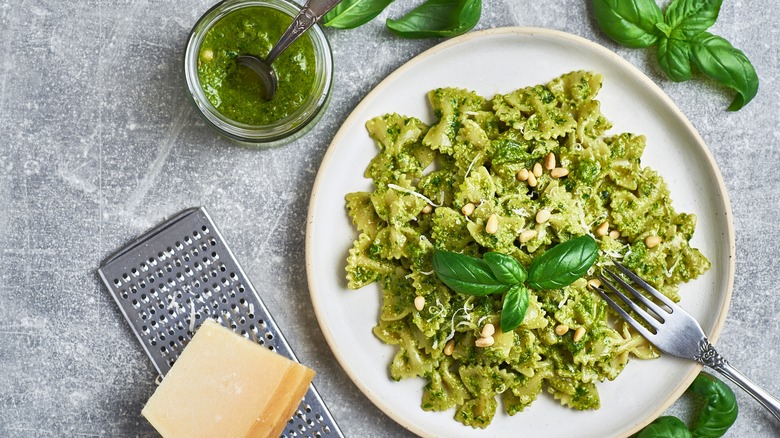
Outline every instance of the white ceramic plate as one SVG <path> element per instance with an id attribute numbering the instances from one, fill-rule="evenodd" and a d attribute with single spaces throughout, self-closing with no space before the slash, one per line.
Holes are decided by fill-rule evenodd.
<path id="1" fill-rule="evenodd" d="M 371 334 L 380 308 L 380 293 L 373 284 L 355 292 L 347 289 L 344 277 L 345 258 L 356 234 L 345 212 L 344 197 L 349 192 L 372 189 L 371 182 L 363 177 L 364 169 L 378 150 L 363 128 L 369 118 L 392 112 L 418 117 L 429 123 L 434 121 L 425 97 L 428 90 L 445 86 L 468 88 L 487 97 L 529 85 L 542 84 L 566 72 L 582 69 L 602 73 L 605 81 L 599 96 L 603 113 L 614 125 L 612 132 L 638 132 L 648 137 L 643 163 L 659 171 L 668 183 L 675 208 L 699 216 L 693 243 L 713 262 L 710 272 L 683 287 L 681 304 L 700 321 L 712 340 L 717 338 L 728 308 L 733 281 L 734 263 L 734 239 L 731 213 L 723 182 L 715 163 L 699 135 L 675 105 L 652 81 L 623 59 L 603 47 L 573 35 L 537 28 L 504 28 L 472 33 L 443 43 L 414 58 L 382 81 L 352 112 L 334 138 L 321 165 L 311 195 L 307 228 L 306 255 L 308 279 L 313 306 L 325 337 L 342 367 L 365 395 L 391 418 L 418 435 L 449 437 L 492 437 L 517 436 L 580 437 L 627 436 L 659 415 L 682 394 L 700 369 L 694 363 L 667 357 L 651 361 L 632 360 L 616 380 L 598 385 L 602 406 L 598 411 L 580 412 L 562 407 L 545 392 L 526 411 L 510 417 L 500 410 L 487 430 L 474 430 L 453 420 L 454 411 L 431 413 L 420 408 L 423 379 L 393 382 L 387 372 L 396 347 L 384 345 Z"/>

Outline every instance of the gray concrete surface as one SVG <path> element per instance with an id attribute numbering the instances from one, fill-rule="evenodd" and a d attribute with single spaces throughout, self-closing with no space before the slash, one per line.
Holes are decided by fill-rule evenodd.
<path id="1" fill-rule="evenodd" d="M 318 386 L 348 437 L 408 436 L 407 432 L 374 407 L 340 369 L 323 338 L 310 306 L 304 263 L 305 220 L 309 192 L 326 147 L 343 120 L 368 91 L 393 70 L 438 41 L 408 41 L 393 37 L 383 27 L 384 19 L 412 8 L 413 0 L 399 0 L 374 22 L 353 31 L 326 31 L 333 46 L 336 69 L 333 98 L 327 114 L 309 135 L 283 148 L 262 151 L 239 147 L 206 128 L 185 97 L 180 64 L 185 39 L 193 23 L 213 2 L 205 0 L 0 0 L 0 299 L 0 437 L 97 436 L 155 436 L 154 431 L 138 414 L 154 388 L 155 372 L 94 272 L 103 257 L 173 212 L 192 205 L 207 205 L 255 285 L 272 285 L 276 293 L 265 300 L 301 360 L 318 370 Z M 775 395 L 779 394 L 780 288 L 780 174 L 776 169 L 780 156 L 780 30 L 780 11 L 774 0 L 725 1 L 714 32 L 727 38 L 751 58 L 761 79 L 760 93 L 750 105 L 736 113 L 725 112 L 732 94 L 712 82 L 701 80 L 678 84 L 665 79 L 650 51 L 619 48 L 598 31 L 591 17 L 590 1 L 488 0 L 478 29 L 515 25 L 548 27 L 579 35 L 609 47 L 641 69 L 667 92 L 704 138 L 721 169 L 732 203 L 736 233 L 736 276 L 733 303 L 718 346 L 732 363 Z M 737 391 L 741 413 L 728 437 L 768 437 L 780 435 L 780 425 L 742 392 Z M 670 411 L 684 416 L 685 402 L 677 402 Z"/>

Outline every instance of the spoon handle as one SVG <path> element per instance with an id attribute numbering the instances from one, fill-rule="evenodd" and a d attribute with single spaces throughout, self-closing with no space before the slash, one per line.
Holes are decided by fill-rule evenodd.
<path id="1" fill-rule="evenodd" d="M 276 58 L 281 53 L 299 37 L 323 16 L 342 0 L 308 0 L 305 6 L 304 6 L 284 33 L 273 47 L 264 61 L 270 65 Z"/>

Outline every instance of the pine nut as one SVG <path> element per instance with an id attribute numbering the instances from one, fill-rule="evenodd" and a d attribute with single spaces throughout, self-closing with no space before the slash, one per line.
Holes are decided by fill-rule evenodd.
<path id="1" fill-rule="evenodd" d="M 569 174 L 569 170 L 566 168 L 557 167 L 553 169 L 552 169 L 549 175 L 553 178 L 561 178 L 566 176 Z"/>
<path id="2" fill-rule="evenodd" d="M 211 62 L 214 58 L 214 52 L 210 49 L 206 49 L 201 52 L 201 59 L 206 62 Z"/>
<path id="3" fill-rule="evenodd" d="M 611 230 L 609 233 L 609 237 L 613 239 L 614 240 L 618 239 L 620 236 L 620 232 L 617 230 Z"/>
<path id="4" fill-rule="evenodd" d="M 427 214 L 431 213 L 433 211 L 433 207 L 429 204 L 426 204 L 424 208 L 422 209 L 422 213 Z"/>
<path id="5" fill-rule="evenodd" d="M 538 178 L 539 177 L 542 175 L 543 171 L 542 165 L 539 163 L 535 163 L 533 167 L 533 172 L 534 176 Z"/>
<path id="6" fill-rule="evenodd" d="M 516 175 L 517 180 L 522 181 L 526 181 L 528 178 L 529 174 L 528 169 L 523 168 L 518 171 Z"/>
<path id="7" fill-rule="evenodd" d="M 609 224 L 607 221 L 603 221 L 596 229 L 595 232 L 596 236 L 601 237 L 605 236 L 608 234 L 609 228 Z"/>
<path id="8" fill-rule="evenodd" d="M 484 337 L 480 338 L 475 341 L 475 346 L 480 348 L 484 348 L 492 346 L 494 343 L 494 339 L 491 335 L 490 337 Z"/>
<path id="9" fill-rule="evenodd" d="M 495 328 L 493 324 L 491 323 L 487 323 L 483 328 L 481 332 L 481 337 L 485 338 L 490 337 L 492 337 L 495 333 Z"/>
<path id="10" fill-rule="evenodd" d="M 527 180 L 527 184 L 531 187 L 536 187 L 537 185 L 537 180 L 534 174 L 529 172 Z"/>
<path id="11" fill-rule="evenodd" d="M 538 212 L 537 213 L 535 219 L 538 224 L 542 224 L 548 221 L 551 217 L 551 213 L 548 209 L 543 209 Z"/>
<path id="12" fill-rule="evenodd" d="M 554 330 L 555 332 L 558 336 L 562 336 L 568 332 L 570 328 L 566 325 L 564 324 L 560 324 L 556 326 Z"/>
<path id="13" fill-rule="evenodd" d="M 416 296 L 414 300 L 414 305 L 417 311 L 422 311 L 425 305 L 426 299 L 422 296 Z"/>
<path id="14" fill-rule="evenodd" d="M 578 327 L 575 331 L 572 340 L 575 342 L 579 342 L 584 337 L 585 333 L 585 328 L 583 327 Z"/>
<path id="15" fill-rule="evenodd" d="M 556 166 L 556 160 L 555 155 L 551 152 L 549 153 L 548 153 L 544 160 L 544 168 L 547 170 L 553 170 Z"/>
<path id="16" fill-rule="evenodd" d="M 590 287 L 595 289 L 601 287 L 601 281 L 598 279 L 589 279 L 587 283 Z"/>
<path id="17" fill-rule="evenodd" d="M 485 228 L 485 232 L 489 234 L 495 234 L 498 230 L 498 215 L 496 214 L 491 214 L 487 221 Z"/>
<path id="18" fill-rule="evenodd" d="M 520 243 L 525 243 L 537 236 L 537 231 L 535 230 L 525 230 L 520 233 L 519 238 Z"/>
<path id="19" fill-rule="evenodd" d="M 468 217 L 469 216 L 473 213 L 476 207 L 473 203 L 467 203 L 467 204 L 463 206 L 461 211 L 464 215 Z"/>
<path id="20" fill-rule="evenodd" d="M 644 241 L 646 246 L 648 249 L 653 248 L 659 245 L 662 241 L 661 237 L 654 235 L 646 237 Z"/>
<path id="21" fill-rule="evenodd" d="M 443 352 L 445 355 L 450 356 L 453 354 L 455 343 L 454 339 L 450 339 L 445 345 Z"/>

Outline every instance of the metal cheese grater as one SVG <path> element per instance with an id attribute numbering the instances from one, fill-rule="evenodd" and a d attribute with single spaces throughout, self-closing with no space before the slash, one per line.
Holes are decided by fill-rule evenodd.
<path id="1" fill-rule="evenodd" d="M 211 318 L 250 339 L 294 361 L 298 360 L 205 209 L 201 207 L 185 210 L 149 231 L 105 260 L 98 272 L 160 375 L 164 377 L 187 344 L 193 334 L 206 318 Z M 311 385 L 297 411 L 288 424 L 282 437 L 303 437 L 322 438 L 343 436 L 313 385 Z"/>

